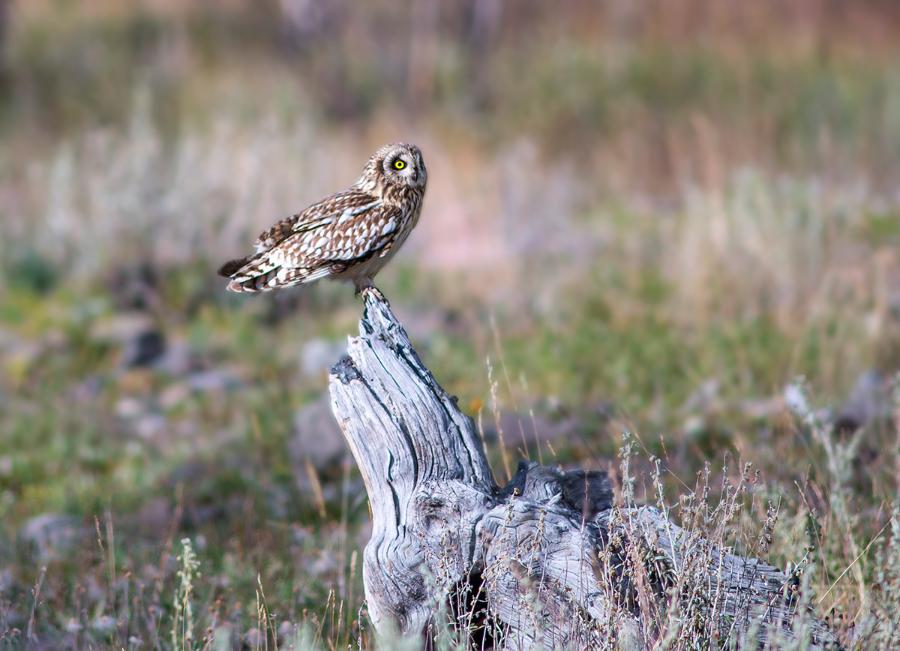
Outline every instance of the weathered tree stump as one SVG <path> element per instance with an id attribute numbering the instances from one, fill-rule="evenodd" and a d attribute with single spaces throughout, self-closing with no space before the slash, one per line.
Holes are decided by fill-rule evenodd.
<path id="1" fill-rule="evenodd" d="M 507 487 L 497 487 L 473 421 L 461 412 L 422 362 L 386 301 L 376 292 L 367 292 L 359 337 L 349 338 L 348 354 L 331 369 L 332 408 L 361 471 L 371 505 L 373 532 L 364 554 L 364 581 L 369 613 L 379 636 L 392 630 L 406 636 L 421 636 L 425 647 L 442 635 L 454 635 L 479 648 L 648 648 L 664 633 L 670 646 L 701 648 L 708 646 L 771 647 L 806 639 L 813 647 L 833 646 L 834 638 L 801 601 L 796 579 L 758 560 L 735 556 L 678 527 L 656 508 L 614 504 L 610 483 L 604 472 L 562 471 L 523 462 Z"/>

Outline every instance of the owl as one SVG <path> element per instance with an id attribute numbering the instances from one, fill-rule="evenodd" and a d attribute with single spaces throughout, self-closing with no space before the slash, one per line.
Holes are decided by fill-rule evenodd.
<path id="1" fill-rule="evenodd" d="M 258 237 L 255 254 L 228 262 L 219 269 L 219 274 L 230 279 L 227 289 L 234 292 L 260 292 L 304 284 L 327 278 L 350 281 L 355 285 L 357 293 L 373 287 L 373 278 L 398 250 L 418 221 L 426 188 L 427 174 L 420 148 L 409 144 L 390 144 L 379 149 L 370 157 L 360 177 L 349 189 L 331 195 L 300 212 L 278 222 Z"/>

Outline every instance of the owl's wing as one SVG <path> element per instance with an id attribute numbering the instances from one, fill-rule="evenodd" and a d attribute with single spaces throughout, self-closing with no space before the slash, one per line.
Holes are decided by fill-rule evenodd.
<path id="1" fill-rule="evenodd" d="M 308 233 L 331 225 L 348 216 L 352 217 L 372 209 L 380 205 L 380 200 L 370 194 L 356 190 L 347 190 L 330 196 L 298 213 L 281 220 L 259 235 L 255 244 L 257 253 L 269 250 L 293 235 L 299 233 Z"/>
<path id="2" fill-rule="evenodd" d="M 384 255 L 390 250 L 401 222 L 402 213 L 399 208 L 385 206 L 379 201 L 344 210 L 338 218 L 324 225 L 308 229 L 298 229 L 277 247 L 285 251 L 282 264 L 286 266 L 312 268 L 333 265 L 344 267 L 376 255 Z"/>
<path id="3" fill-rule="evenodd" d="M 228 289 L 237 292 L 251 292 L 262 291 L 309 282 L 343 272 L 354 264 L 376 256 L 384 256 L 391 250 L 402 222 L 403 213 L 399 208 L 386 206 L 379 200 L 365 193 L 353 192 L 344 195 L 336 195 L 311 207 L 296 217 L 283 220 L 261 235 L 257 243 L 258 251 L 255 255 L 228 262 L 218 272 L 231 279 Z"/>

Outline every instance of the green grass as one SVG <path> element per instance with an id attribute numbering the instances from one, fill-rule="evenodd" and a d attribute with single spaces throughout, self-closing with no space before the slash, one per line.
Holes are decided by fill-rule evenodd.
<path id="1" fill-rule="evenodd" d="M 300 351 L 309 340 L 341 341 L 355 330 L 361 304 L 347 287 L 321 286 L 279 297 L 226 295 L 213 271 L 223 259 L 245 252 L 257 229 L 351 180 L 371 147 L 386 139 L 417 138 L 429 158 L 430 184 L 424 219 L 404 252 L 379 279 L 429 368 L 467 411 L 493 429 L 491 393 L 530 430 L 529 411 L 567 433 L 540 451 L 545 461 L 597 467 L 615 463 L 626 431 L 635 436 L 638 499 L 657 501 L 651 454 L 661 458 L 666 498 L 675 505 L 697 485 L 697 473 L 710 466 L 713 497 L 753 463 L 740 511 L 721 534 L 724 541 L 779 566 L 810 556 L 819 613 L 842 613 L 844 634 L 890 615 L 896 597 L 896 532 L 885 523 L 897 507 L 897 410 L 872 424 L 855 450 L 840 435 L 830 457 L 822 433 L 792 416 L 780 401 L 787 385 L 804 375 L 819 407 L 838 407 L 860 375 L 873 368 L 888 377 L 900 370 L 898 160 L 900 88 L 894 45 L 873 45 L 829 19 L 816 23 L 823 49 L 791 37 L 763 49 L 743 30 L 705 38 L 637 36 L 593 39 L 579 13 L 520 15 L 517 33 L 500 30 L 487 46 L 476 44 L 455 12 L 431 33 L 436 60 L 411 47 L 401 6 L 380 2 L 303 40 L 286 35 L 275 2 L 256 10 L 89 11 L 69 2 L 15 14 L 0 76 L 0 277 L 0 648 L 21 648 L 30 627 L 41 644 L 126 648 L 169 648 L 183 538 L 189 540 L 200 564 L 191 578 L 195 646 L 219 648 L 309 636 L 316 648 L 370 647 L 372 638 L 364 610 L 360 558 L 369 520 L 364 491 L 352 463 L 320 469 L 321 496 L 289 451 L 295 411 L 324 395 L 326 378 L 300 374 Z M 193 371 L 121 367 L 123 343 L 103 330 L 138 310 L 201 370 L 226 373 L 236 381 L 206 390 L 188 387 Z M 80 534 L 61 557 L 36 555 L 22 529 L 39 514 L 70 516 Z M 769 548 L 757 551 L 769 501 L 779 508 Z M 422 63 L 424 93 L 410 81 L 411 65 Z M 521 453 L 518 432 L 507 432 L 508 455 Z M 488 452 L 498 471 L 502 454 L 493 441 Z M 398 37 L 385 40 L 377 27 L 391 24 Z"/>
<path id="2" fill-rule="evenodd" d="M 78 304 L 81 292 L 20 287 L 7 292 L 2 324 L 33 341 L 60 340 L 29 362 L 9 360 L 16 401 L 0 420 L 9 468 L 0 477 L 4 548 L 22 550 L 15 532 L 37 513 L 69 513 L 92 530 L 94 518 L 111 517 L 116 534 L 116 572 L 132 577 L 109 597 L 91 603 L 90 612 L 108 612 L 124 598 L 121 590 L 138 590 L 172 538 L 197 540 L 202 573 L 195 583 L 200 622 L 215 617 L 216 602 L 230 611 L 221 615 L 239 630 L 255 627 L 257 573 L 265 589 L 268 609 L 285 620 L 313 622 L 333 586 L 344 585 L 342 598 L 349 599 L 350 554 L 363 542 L 358 531 L 368 517 L 355 472 L 351 472 L 352 494 L 343 493 L 341 476 L 331 479 L 338 491 L 326 500 L 326 518 L 322 520 L 311 494 L 300 492 L 286 451 L 294 408 L 323 389 L 321 382 L 297 379 L 296 354 L 306 337 L 352 332 L 352 319 L 331 320 L 327 303 L 272 326 L 261 320 L 263 313 L 211 296 L 188 317 L 185 312 L 193 267 L 167 274 L 168 300 L 162 319 L 170 336 L 182 332 L 201 357 L 244 369 L 246 385 L 236 391 L 197 395 L 161 412 L 167 427 L 155 440 L 141 440 L 126 421 L 114 415 L 121 399 L 151 403 L 178 379 L 156 370 L 116 371 L 117 347 L 93 340 L 96 325 L 115 315 L 115 307 L 103 300 L 91 309 Z M 579 293 L 559 304 L 564 320 L 547 326 L 538 312 L 499 318 L 504 368 L 516 379 L 510 388 L 501 381 L 501 399 L 526 406 L 550 397 L 581 418 L 581 433 L 575 441 L 555 441 L 552 457 L 574 464 L 615 457 L 619 434 L 616 427 L 590 414 L 590 406 L 611 400 L 619 417 L 637 428 L 644 454 L 662 455 L 670 474 L 665 483 L 677 494 L 707 459 L 717 463 L 724 453 L 751 461 L 765 473 L 767 492 L 787 514 L 804 507 L 801 495 L 776 488 L 804 476 L 814 482 L 829 482 L 820 457 L 789 425 L 761 422 L 734 409 L 744 398 L 776 395 L 796 373 L 818 378 L 831 347 L 818 340 L 816 331 L 784 329 L 769 317 L 685 327 L 666 315 L 671 293 L 662 279 L 640 277 L 635 291 L 642 315 L 623 320 L 613 297 L 633 291 L 620 283 L 604 284 L 600 273 L 586 301 Z M 501 358 L 490 338 L 486 318 L 469 330 L 434 334 L 422 342 L 421 353 L 443 383 L 468 403 L 489 394 L 483 357 Z M 46 573 L 40 635 L 59 635 L 54 618 L 78 617 L 78 583 L 84 579 L 86 558 L 92 574 L 107 566 L 94 534 L 86 536 L 75 559 L 51 561 Z M 685 429 L 683 404 L 709 377 L 718 379 L 725 406 L 702 416 L 704 424 Z M 41 568 L 21 552 L 2 560 L 15 568 L 15 584 L 24 595 Z M 422 301 L 419 282 L 402 281 L 399 293 L 390 295 L 401 311 L 415 313 Z M 345 639 L 357 618 L 355 611 L 327 624 L 325 637 Z M 167 526 L 147 531 L 148 505 L 161 503 Z M 828 578 L 840 573 L 846 560 L 836 555 L 824 563 Z M 778 445 L 757 447 L 759 435 L 774 424 Z M 774 562 L 796 559 L 803 545 L 781 547 Z M 86 381 L 99 387 L 89 400 L 71 398 Z M 859 494 L 859 505 L 876 505 L 890 494 Z M 315 568 L 322 545 L 331 553 L 320 576 Z M 167 612 L 170 587 L 152 598 Z M 357 566 L 352 588 L 358 600 L 362 590 Z M 347 315 L 359 307 L 347 297 Z M 869 519 L 859 530 L 872 532 Z"/>

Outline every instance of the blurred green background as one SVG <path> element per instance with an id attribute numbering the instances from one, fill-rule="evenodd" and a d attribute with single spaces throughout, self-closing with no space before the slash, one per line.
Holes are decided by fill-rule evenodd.
<path id="1" fill-rule="evenodd" d="M 422 220 L 406 247 L 378 280 L 430 368 L 483 427 L 501 481 L 500 432 L 510 455 L 606 469 L 629 430 L 640 444 L 639 478 L 651 454 L 661 458 L 674 502 L 708 462 L 721 482 L 750 462 L 758 473 L 732 541 L 740 552 L 773 501 L 781 511 L 769 562 L 780 566 L 803 557 L 812 541 L 820 557 L 814 584 L 850 627 L 877 575 L 867 556 L 841 581 L 835 580 L 884 524 L 898 493 L 900 401 L 891 381 L 900 366 L 900 7 L 889 0 L 724 3 L 711 0 L 559 2 L 494 0 L 370 2 L 295 0 L 0 0 L 0 647 L 170 648 L 181 583 L 178 557 L 187 538 L 201 565 L 190 590 L 194 618 L 182 646 L 228 648 L 295 639 L 299 625 L 323 647 L 369 647 L 358 555 L 369 534 L 363 487 L 328 410 L 325 382 L 362 310 L 349 287 L 323 285 L 264 296 L 228 296 L 214 270 L 225 260 L 245 253 L 260 229 L 355 180 L 370 152 L 397 139 L 422 146 L 430 182 Z M 817 407 L 844 429 L 867 428 L 840 474 L 784 407 L 783 389 L 802 374 Z M 834 523 L 830 503 L 844 500 L 852 521 Z"/>

